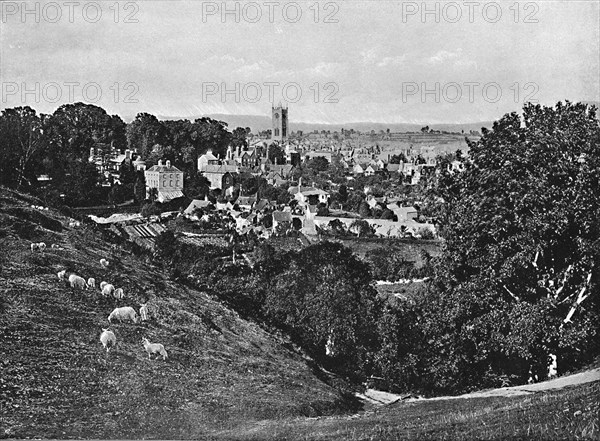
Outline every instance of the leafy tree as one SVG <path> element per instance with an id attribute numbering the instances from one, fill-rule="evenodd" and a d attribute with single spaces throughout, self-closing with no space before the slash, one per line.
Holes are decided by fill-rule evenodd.
<path id="1" fill-rule="evenodd" d="M 69 205 L 94 206 L 103 202 L 100 199 L 100 177 L 94 164 L 91 163 L 87 161 L 74 161 L 69 164 L 68 174 L 62 187 L 62 191 L 66 196 L 66 200 Z"/>
<path id="2" fill-rule="evenodd" d="M 350 193 L 350 194 L 347 201 L 346 208 L 348 210 L 359 212 L 360 207 L 363 202 L 365 198 L 364 192 L 360 191 L 354 191 Z"/>
<path id="3" fill-rule="evenodd" d="M 124 185 L 130 184 L 134 184 L 137 179 L 137 173 L 133 165 L 131 160 L 127 161 L 124 161 L 120 168 L 119 174 L 121 183 Z"/>
<path id="4" fill-rule="evenodd" d="M 360 204 L 358 212 L 362 218 L 370 218 L 372 215 L 370 207 L 368 203 L 364 200 L 360 203 Z"/>
<path id="5" fill-rule="evenodd" d="M 391 220 L 393 220 L 395 215 L 394 214 L 390 209 L 387 208 L 383 210 L 381 214 L 380 219 Z"/>
<path id="6" fill-rule="evenodd" d="M 147 195 L 148 195 L 147 199 L 151 202 L 153 202 L 157 200 L 158 196 L 158 189 L 154 187 L 150 188 L 148 188 Z"/>
<path id="7" fill-rule="evenodd" d="M 329 163 L 328 160 L 324 157 L 318 156 L 320 157 L 315 157 L 310 159 L 306 164 L 306 167 L 314 171 L 314 172 L 318 172 L 327 171 L 329 167 Z"/>
<path id="8" fill-rule="evenodd" d="M 336 237 L 344 236 L 348 233 L 347 232 L 345 225 L 341 220 L 337 219 L 332 219 L 328 224 L 328 228 L 331 234 Z"/>
<path id="9" fill-rule="evenodd" d="M 338 192 L 339 196 L 339 201 L 341 204 L 345 204 L 347 202 L 348 198 L 348 193 L 347 186 L 345 185 L 340 185 Z"/>
<path id="10" fill-rule="evenodd" d="M 192 199 L 203 198 L 209 193 L 210 187 L 210 181 L 203 175 L 194 171 L 194 172 L 188 175 L 184 175 L 184 192 L 186 196 Z"/>
<path id="11" fill-rule="evenodd" d="M 138 152 L 144 160 L 149 157 L 153 147 L 158 144 L 163 144 L 166 140 L 165 128 L 155 116 L 147 113 L 139 113 L 134 120 L 134 121 L 127 125 L 126 134 L 127 142 L 129 149 Z"/>
<path id="12" fill-rule="evenodd" d="M 446 241 L 444 253 L 437 265 L 434 287 L 423 313 L 423 322 L 430 340 L 426 352 L 432 365 L 446 367 L 429 373 L 429 377 L 438 389 L 464 388 L 468 385 L 495 386 L 504 378 L 515 383 L 525 381 L 530 366 L 541 366 L 545 370 L 550 354 L 558 355 L 559 371 L 576 368 L 600 353 L 599 303 L 597 295 L 600 254 L 600 185 L 600 130 L 595 108 L 569 102 L 551 107 L 527 104 L 521 116 L 515 113 L 505 115 L 476 142 L 469 142 L 470 152 L 465 171 L 446 175 L 437 183 L 436 194 L 442 201 L 440 212 L 441 232 Z"/>
<path id="13" fill-rule="evenodd" d="M 161 213 L 160 209 L 156 203 L 147 203 L 142 206 L 140 211 L 141 215 L 145 218 L 148 218 L 154 215 L 157 215 Z"/>
<path id="14" fill-rule="evenodd" d="M 171 230 L 167 230 L 155 238 L 155 257 L 165 260 L 172 260 L 175 256 L 178 249 L 178 243 L 175 236 L 174 232 Z"/>
<path id="15" fill-rule="evenodd" d="M 122 151 L 125 147 L 126 136 L 125 138 L 126 124 L 117 116 L 109 116 L 104 109 L 94 105 L 79 103 L 62 105 L 54 112 L 48 121 L 47 130 L 48 128 L 47 138 L 50 145 L 51 158 L 55 161 L 53 167 L 59 166 L 61 161 L 78 159 L 87 160 L 92 147 L 102 146 L 106 149 L 114 148 Z"/>
<path id="16" fill-rule="evenodd" d="M 113 186 L 109 194 L 109 203 L 114 204 L 121 204 L 126 200 L 129 195 L 125 186 L 117 184 Z"/>
<path id="17" fill-rule="evenodd" d="M 233 130 L 231 140 L 231 145 L 235 148 L 241 147 L 243 149 L 248 147 L 248 143 L 247 138 L 249 132 L 247 128 L 238 127 Z"/>
<path id="18" fill-rule="evenodd" d="M 4 185 L 21 187 L 26 182 L 30 183 L 35 182 L 35 160 L 45 148 L 46 141 L 44 137 L 44 122 L 47 115 L 37 115 L 35 111 L 29 107 L 19 107 L 11 109 L 5 109 L 0 116 L 0 182 Z"/>
<path id="19" fill-rule="evenodd" d="M 390 158 L 389 163 L 392 164 L 398 164 L 408 162 L 408 161 L 404 153 L 400 152 L 400 153 L 392 155 Z"/>
<path id="20" fill-rule="evenodd" d="M 279 267 L 282 272 L 277 275 L 271 274 L 272 285 L 267 289 L 264 306 L 265 314 L 281 326 L 287 327 L 296 339 L 319 360 L 328 363 L 338 371 L 357 379 L 364 379 L 372 367 L 372 354 L 377 345 L 377 335 L 372 324 L 378 319 L 380 305 L 376 299 L 376 294 L 370 283 L 370 276 L 367 265 L 356 258 L 349 249 L 335 243 L 326 242 L 308 247 L 297 253 L 290 252 L 280 258 L 285 262 Z M 331 339 L 334 343 L 335 351 L 329 361 L 325 354 L 326 342 Z"/>
<path id="21" fill-rule="evenodd" d="M 239 175 L 237 179 L 238 179 L 240 185 L 241 193 L 244 195 L 250 195 L 255 194 L 258 190 L 260 182 L 260 178 L 257 177 L 248 172 L 244 172 Z"/>
<path id="22" fill-rule="evenodd" d="M 136 181 L 134 187 L 134 194 L 136 201 L 140 202 L 146 200 L 146 185 L 144 172 L 140 171 L 136 173 L 137 175 Z"/>
<path id="23" fill-rule="evenodd" d="M 274 143 L 272 143 L 268 148 L 268 159 L 274 164 L 284 164 L 285 162 L 285 154 L 282 148 L 278 145 Z"/>
<path id="24" fill-rule="evenodd" d="M 268 213 L 262 218 L 261 223 L 264 227 L 268 229 L 272 228 L 273 224 L 273 219 L 272 214 Z"/>
<path id="25" fill-rule="evenodd" d="M 318 206 L 317 212 L 317 216 L 329 216 L 330 214 L 329 210 L 326 204 L 322 203 L 321 202 Z"/>
<path id="26" fill-rule="evenodd" d="M 227 148 L 231 141 L 232 134 L 227 130 L 227 124 L 221 121 L 217 121 L 210 118 L 203 117 L 194 121 L 195 143 L 198 153 L 202 152 L 203 153 L 210 149 L 215 156 L 224 156 Z"/>
<path id="27" fill-rule="evenodd" d="M 349 228 L 349 232 L 350 231 L 357 235 L 357 237 L 365 237 L 372 236 L 374 233 L 373 229 L 367 221 L 362 219 L 358 219 L 353 221 Z"/>

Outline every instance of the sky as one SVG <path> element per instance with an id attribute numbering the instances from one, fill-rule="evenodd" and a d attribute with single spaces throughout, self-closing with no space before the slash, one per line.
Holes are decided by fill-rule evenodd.
<path id="1" fill-rule="evenodd" d="M 229 2 L 160 0 L 130 1 L 70 1 L 14 2 L 0 1 L 0 109 L 28 105 L 40 112 L 49 113 L 64 103 L 84 101 L 101 107 L 128 120 L 141 111 L 167 117 L 191 118 L 209 114 L 270 115 L 272 103 L 288 105 L 290 121 L 320 123 L 378 122 L 431 124 L 488 121 L 521 108 L 526 100 L 551 105 L 559 101 L 600 101 L 600 1 L 501 1 L 497 2 L 401 1 L 285 1 Z"/>

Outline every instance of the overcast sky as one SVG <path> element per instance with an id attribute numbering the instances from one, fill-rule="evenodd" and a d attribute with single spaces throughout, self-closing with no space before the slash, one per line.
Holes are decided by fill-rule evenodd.
<path id="1" fill-rule="evenodd" d="M 485 2 L 426 2 L 429 13 L 423 17 L 422 2 L 302 1 L 296 3 L 283 1 L 226 3 L 231 12 L 223 17 L 222 2 L 162 1 L 103 2 L 99 12 L 94 2 L 27 2 L 30 11 L 23 16 L 22 2 L 1 2 L 0 41 L 0 71 L 2 86 L 2 108 L 27 105 L 47 114 L 66 102 L 87 101 L 104 107 L 109 113 L 129 117 L 143 111 L 158 115 L 188 117 L 215 113 L 269 115 L 271 102 L 288 102 L 292 121 L 335 123 L 366 121 L 380 122 L 453 123 L 492 120 L 509 111 L 520 109 L 526 96 L 548 105 L 564 99 L 575 101 L 600 101 L 599 1 Z"/>

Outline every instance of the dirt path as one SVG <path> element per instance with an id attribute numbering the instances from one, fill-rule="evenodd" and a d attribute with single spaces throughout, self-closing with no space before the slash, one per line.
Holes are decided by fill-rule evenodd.
<path id="1" fill-rule="evenodd" d="M 558 378 L 534 384 L 508 387 L 474 392 L 458 396 L 447 396 L 428 398 L 425 400 L 443 400 L 486 397 L 499 396 L 509 397 L 510 396 L 525 395 L 541 391 L 557 389 L 569 386 L 583 384 L 596 381 L 600 381 L 600 368 L 596 368 L 591 370 Z M 364 394 L 358 394 L 358 397 L 369 403 L 376 405 L 386 405 L 403 399 L 407 402 L 424 400 L 419 398 L 407 398 L 400 395 L 393 394 L 372 389 L 368 389 Z"/>

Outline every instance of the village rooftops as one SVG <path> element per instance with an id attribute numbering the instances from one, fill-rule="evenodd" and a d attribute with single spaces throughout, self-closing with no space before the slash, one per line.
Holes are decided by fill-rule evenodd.
<path id="1" fill-rule="evenodd" d="M 164 165 L 161 160 L 157 165 L 152 166 L 151 168 L 147 170 L 147 172 L 151 172 L 172 173 L 181 173 L 181 169 L 180 171 L 177 167 L 171 165 L 170 161 L 168 161 Z"/>
<path id="2" fill-rule="evenodd" d="M 179 198 L 184 197 L 183 191 L 179 190 L 158 190 L 158 200 L 161 202 L 166 202 L 175 199 Z"/>
<path id="3" fill-rule="evenodd" d="M 325 191 L 320 189 L 312 188 L 307 190 L 303 190 L 299 193 L 301 193 L 306 196 L 317 195 L 327 195 L 329 194 Z"/>
<path id="4" fill-rule="evenodd" d="M 273 221 L 278 223 L 283 222 L 292 222 L 292 217 L 291 212 L 279 211 L 274 211 L 272 214 L 273 217 Z"/>
<path id="5" fill-rule="evenodd" d="M 255 193 L 254 195 L 246 196 L 239 196 L 235 203 L 240 206 L 246 206 L 251 207 L 257 201 L 257 197 Z"/>
<path id="6" fill-rule="evenodd" d="M 212 205 L 213 204 L 209 201 L 205 200 L 193 200 L 184 211 L 184 214 L 193 214 L 196 209 L 203 209 L 208 207 Z"/>
<path id="7" fill-rule="evenodd" d="M 328 194 L 328 193 L 322 190 L 312 187 L 300 187 L 300 188 L 296 186 L 297 187 L 290 187 L 288 190 L 289 193 L 293 195 L 298 194 L 296 193 L 301 193 L 305 195 L 313 195 Z"/>
<path id="8" fill-rule="evenodd" d="M 239 169 L 239 165 L 217 164 L 207 164 L 204 169 L 203 172 L 208 173 L 225 173 L 229 172 L 232 173 L 237 173 Z"/>

